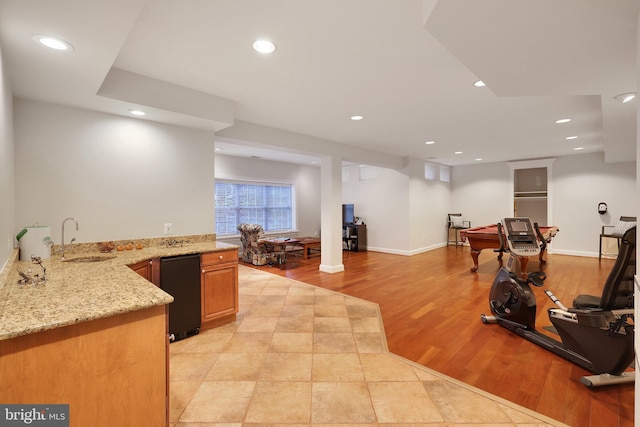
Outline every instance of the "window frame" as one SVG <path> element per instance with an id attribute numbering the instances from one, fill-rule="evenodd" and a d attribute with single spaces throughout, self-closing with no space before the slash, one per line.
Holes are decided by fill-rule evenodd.
<path id="1" fill-rule="evenodd" d="M 239 218 L 239 211 L 242 207 L 238 204 L 232 209 L 237 212 L 236 217 L 235 233 L 231 234 L 219 234 L 217 230 L 218 212 L 218 207 L 216 201 L 217 184 L 244 185 L 266 187 L 285 187 L 290 189 L 291 194 L 290 198 L 291 228 L 278 230 L 266 230 L 266 224 L 260 224 L 264 229 L 265 235 L 274 235 L 292 233 L 297 232 L 297 213 L 296 192 L 295 185 L 291 182 L 278 181 L 258 180 L 226 179 L 224 178 L 216 178 L 214 184 L 214 228 L 217 236 L 221 238 L 229 238 L 236 237 L 240 235 L 236 227 L 241 222 Z M 261 209 L 266 210 L 268 208 L 265 203 Z M 266 218 L 266 214 L 262 218 Z"/>

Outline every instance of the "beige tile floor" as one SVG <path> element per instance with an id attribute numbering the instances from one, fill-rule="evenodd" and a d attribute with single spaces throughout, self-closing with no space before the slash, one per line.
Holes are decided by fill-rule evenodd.
<path id="1" fill-rule="evenodd" d="M 358 427 L 382 425 L 389 426 L 541 426 L 562 424 L 469 386 L 388 352 L 378 308 L 375 304 L 240 265 L 239 296 L 240 311 L 236 322 L 170 344 L 170 423 L 171 427 L 300 426 L 336 425 Z"/>

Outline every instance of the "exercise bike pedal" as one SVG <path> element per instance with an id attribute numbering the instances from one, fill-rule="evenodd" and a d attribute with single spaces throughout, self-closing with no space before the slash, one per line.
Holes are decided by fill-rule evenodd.
<path id="1" fill-rule="evenodd" d="M 527 280 L 527 282 L 532 284 L 537 287 L 542 287 L 543 285 L 544 280 L 547 278 L 545 273 L 541 271 L 539 272 L 532 272 L 528 273 Z"/>
<path id="2" fill-rule="evenodd" d="M 498 318 L 495 316 L 490 316 L 483 314 L 481 314 L 481 319 L 482 323 L 487 324 L 491 324 L 496 323 L 498 322 Z"/>

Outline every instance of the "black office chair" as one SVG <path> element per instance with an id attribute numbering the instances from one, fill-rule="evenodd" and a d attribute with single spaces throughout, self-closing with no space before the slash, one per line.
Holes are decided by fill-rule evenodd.
<path id="1" fill-rule="evenodd" d="M 596 375 L 582 377 L 580 381 L 589 387 L 634 382 L 636 373 L 625 373 L 634 360 L 634 326 L 633 322 L 634 292 L 634 278 L 636 270 L 636 226 L 625 232 L 622 238 L 617 259 L 605 283 L 601 296 L 579 295 L 573 300 L 573 307 L 567 311 L 576 315 L 575 319 L 569 319 L 562 314 L 554 315 L 554 309 L 549 309 L 549 314 L 553 325 L 561 337 L 564 348 L 587 359 L 592 367 L 585 366 Z"/>
<path id="2" fill-rule="evenodd" d="M 636 217 L 628 216 L 621 216 L 619 222 L 614 226 L 608 225 L 602 226 L 599 243 L 599 260 L 601 260 L 602 254 L 602 246 L 603 238 L 612 238 L 617 240 L 618 249 L 620 246 L 620 241 L 623 236 L 628 229 L 636 225 Z"/>
<path id="3" fill-rule="evenodd" d="M 625 232 L 620 239 L 618 256 L 614 265 L 605 283 L 602 296 L 584 295 L 578 295 L 573 302 L 573 308 L 580 309 L 594 309 L 609 310 L 629 308 L 634 308 L 634 303 L 633 299 L 634 291 L 634 278 L 636 271 L 636 227 L 634 226 Z"/>
<path id="4" fill-rule="evenodd" d="M 459 238 L 459 231 L 463 229 L 467 229 L 471 227 L 470 221 L 464 220 L 461 213 L 448 213 L 448 227 L 447 231 L 448 235 L 447 240 L 448 238 L 447 244 L 454 242 L 456 246 L 464 244 Z M 451 230 L 454 230 L 454 240 L 451 240 Z"/>

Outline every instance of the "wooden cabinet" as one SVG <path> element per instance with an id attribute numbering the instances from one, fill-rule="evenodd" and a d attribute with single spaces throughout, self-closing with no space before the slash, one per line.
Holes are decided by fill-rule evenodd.
<path id="1" fill-rule="evenodd" d="M 70 405 L 69 427 L 154 426 L 169 426 L 168 409 L 168 344 L 166 324 L 167 311 L 165 306 L 154 306 L 149 308 L 25 335 L 2 341 L 0 348 L 0 369 L 3 385 L 0 389 L 0 403 L 5 404 L 64 403 Z"/>
<path id="2" fill-rule="evenodd" d="M 148 260 L 143 261 L 133 264 L 129 265 L 129 269 L 130 268 L 139 274 L 147 280 L 153 283 L 157 286 L 160 286 L 159 281 L 160 276 L 159 273 L 160 263 L 158 258 Z"/>
<path id="3" fill-rule="evenodd" d="M 231 250 L 203 253 L 201 257 L 201 329 L 205 329 L 235 320 L 238 309 L 238 255 L 237 250 Z"/>
<path id="4" fill-rule="evenodd" d="M 363 251 L 367 249 L 367 239 L 366 224 L 361 224 L 357 225 L 353 224 L 343 224 L 343 249 L 349 251 Z"/>
<path id="5" fill-rule="evenodd" d="M 146 261 L 137 262 L 139 263 L 129 265 L 129 269 L 130 268 L 143 277 L 148 280 L 151 281 L 151 260 L 144 260 Z"/>
<path id="6" fill-rule="evenodd" d="M 238 254 L 236 249 L 220 251 L 201 253 L 201 329 L 206 329 L 230 322 L 235 320 L 238 309 Z M 157 286 L 160 286 L 160 258 L 155 258 L 129 265 L 130 268 Z"/>

